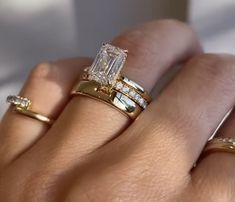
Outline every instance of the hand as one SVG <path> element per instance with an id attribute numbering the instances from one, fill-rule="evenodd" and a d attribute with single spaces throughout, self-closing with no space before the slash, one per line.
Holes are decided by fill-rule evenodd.
<path id="1" fill-rule="evenodd" d="M 125 75 L 142 85 L 146 90 L 151 91 L 154 85 L 168 69 L 177 64 L 183 64 L 182 68 L 175 77 L 162 92 L 133 123 L 117 110 L 103 103 L 84 96 L 77 96 L 70 99 L 70 90 L 76 82 L 83 68 L 91 64 L 91 60 L 84 58 L 63 60 L 56 62 L 40 64 L 33 70 L 20 94 L 33 100 L 34 110 L 57 119 L 51 128 L 45 124 L 13 112 L 11 108 L 6 112 L 0 127 L 0 198 L 2 202 L 58 202 L 63 201 L 70 202 L 85 201 L 108 202 L 114 201 L 149 202 L 166 202 L 170 201 L 189 202 L 225 202 L 234 201 L 235 191 L 234 155 L 227 153 L 213 153 L 197 162 L 205 144 L 224 116 L 233 107 L 235 100 L 235 56 L 229 55 L 203 54 L 201 47 L 195 34 L 187 25 L 173 20 L 165 20 L 148 23 L 124 33 L 114 39 L 112 44 L 130 51 L 124 70 Z M 235 126 L 235 117 L 233 112 L 217 135 L 222 136 L 234 135 Z M 196 161 L 198 166 L 193 168 Z"/>

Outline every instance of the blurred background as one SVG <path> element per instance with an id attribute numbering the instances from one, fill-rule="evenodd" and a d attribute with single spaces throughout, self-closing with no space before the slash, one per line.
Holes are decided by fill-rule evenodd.
<path id="1" fill-rule="evenodd" d="M 180 20 L 189 22 L 194 29 L 198 32 L 200 37 L 207 52 L 235 52 L 235 1 L 233 0 L 125 0 L 101 0 L 97 1 L 91 0 L 42 0 L 38 1 L 28 0 L 9 0 L 5 1 L 0 1 L 0 117 L 7 106 L 4 100 L 8 94 L 17 94 L 30 70 L 34 65 L 44 61 L 53 60 L 60 58 L 83 56 L 94 56 L 101 43 L 110 41 L 113 37 L 127 28 L 143 22 L 155 19 L 168 18 L 175 18 Z"/>

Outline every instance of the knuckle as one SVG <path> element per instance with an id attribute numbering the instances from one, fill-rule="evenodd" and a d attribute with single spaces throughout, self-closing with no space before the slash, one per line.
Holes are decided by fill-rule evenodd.
<path id="1" fill-rule="evenodd" d="M 162 20 L 157 20 L 146 23 L 141 26 L 130 30 L 121 34 L 113 40 L 113 43 L 121 47 L 126 47 L 130 50 L 129 54 L 133 54 L 137 55 L 141 58 L 141 55 L 146 55 L 146 53 L 155 55 L 161 53 L 156 47 L 161 45 L 162 46 L 166 45 L 163 42 L 170 40 L 171 38 L 175 38 L 172 33 L 176 33 L 176 35 L 180 37 L 184 37 L 186 41 L 192 42 L 199 46 L 198 38 L 196 32 L 189 26 L 185 23 L 174 19 L 166 19 Z"/>
<path id="2" fill-rule="evenodd" d="M 30 77 L 30 78 L 35 79 L 45 79 L 43 78 L 47 77 L 51 70 L 52 64 L 47 62 L 43 63 L 41 63 L 35 66 L 31 72 Z"/>
<path id="3" fill-rule="evenodd" d="M 130 49 L 129 55 L 132 54 L 136 53 L 136 56 L 140 51 L 141 53 L 143 49 L 144 50 L 145 43 L 146 39 L 144 31 L 145 33 L 145 31 L 139 28 L 140 29 L 134 29 L 127 32 L 125 32 L 120 35 L 113 40 L 114 45 L 115 44 L 119 44 L 117 45 L 121 47 L 127 47 L 129 51 Z M 133 50 L 135 51 L 132 51 Z"/>
<path id="4" fill-rule="evenodd" d="M 155 22 L 157 22 L 164 25 L 169 27 L 176 28 L 176 27 L 189 29 L 189 26 L 185 23 L 179 20 L 175 19 L 168 18 L 170 19 L 165 19 L 157 21 Z"/>
<path id="5" fill-rule="evenodd" d="M 195 31 L 187 24 L 181 21 L 174 19 L 165 19 L 155 22 L 158 23 L 163 27 L 164 27 L 169 31 L 173 31 L 174 34 L 175 32 L 175 30 L 179 30 L 180 32 L 186 36 L 188 35 L 190 37 L 197 38 L 197 35 Z"/>
<path id="6" fill-rule="evenodd" d="M 196 56 L 196 57 L 192 59 L 192 63 L 191 63 L 196 69 L 198 68 L 200 69 L 198 70 L 202 72 L 201 74 L 211 81 L 221 82 L 225 82 L 226 80 L 226 83 L 235 81 L 235 56 L 227 54 L 205 54 L 201 56 Z"/>

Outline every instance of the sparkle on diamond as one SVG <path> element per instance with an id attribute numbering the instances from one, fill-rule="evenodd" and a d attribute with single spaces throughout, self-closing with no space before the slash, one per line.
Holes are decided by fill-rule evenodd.
<path id="1" fill-rule="evenodd" d="M 99 52 L 89 70 L 89 73 L 93 79 L 97 81 L 103 85 L 109 85 L 107 84 L 113 85 L 115 82 L 126 60 L 127 55 L 126 51 L 117 47 L 113 46 L 109 44 L 104 44 L 101 48 Z"/>

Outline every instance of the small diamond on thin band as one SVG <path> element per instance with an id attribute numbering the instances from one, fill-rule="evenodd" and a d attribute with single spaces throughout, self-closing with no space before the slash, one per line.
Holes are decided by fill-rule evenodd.
<path id="1" fill-rule="evenodd" d="M 145 109 L 147 107 L 148 103 L 145 99 L 132 88 L 120 81 L 119 81 L 115 84 L 114 88 L 118 91 L 122 92 L 123 93 L 129 97 L 133 100 L 139 105 L 143 108 Z"/>
<path id="2" fill-rule="evenodd" d="M 130 90 L 131 89 L 127 86 L 124 86 L 122 89 L 122 90 L 124 93 L 128 93 Z"/>
<path id="3" fill-rule="evenodd" d="M 121 90 L 123 87 L 123 83 L 119 81 L 120 82 L 117 82 L 115 86 L 117 90 Z"/>
<path id="4" fill-rule="evenodd" d="M 133 99 L 135 97 L 136 93 L 134 90 L 130 90 L 129 93 L 129 94 Z"/>
<path id="5" fill-rule="evenodd" d="M 18 96 L 13 96 L 11 95 L 7 97 L 7 102 L 16 106 L 18 106 L 22 108 L 27 108 L 31 105 L 31 101 L 29 99 Z"/>

